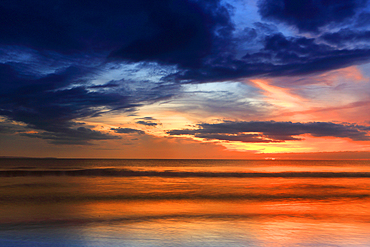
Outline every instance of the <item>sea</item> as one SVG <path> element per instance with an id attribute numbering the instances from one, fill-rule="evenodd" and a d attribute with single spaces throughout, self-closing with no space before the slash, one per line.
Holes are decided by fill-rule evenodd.
<path id="1" fill-rule="evenodd" d="M 119 246 L 142 247 L 186 247 L 201 246 L 230 247 L 249 246 L 253 247 L 330 246 L 370 246 L 370 160 L 156 160 L 100 159 L 55 159 L 1 158 L 0 163 L 0 246 L 12 247 L 25 246 L 69 246 Z"/>

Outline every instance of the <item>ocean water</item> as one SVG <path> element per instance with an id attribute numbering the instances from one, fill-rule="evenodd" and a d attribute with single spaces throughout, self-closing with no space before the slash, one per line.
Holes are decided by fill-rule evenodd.
<path id="1" fill-rule="evenodd" d="M 177 246 L 181 247 L 200 246 L 266 246 L 270 247 L 311 246 L 370 246 L 370 161 L 294 161 L 210 160 L 100 160 L 46 159 L 0 159 L 0 246 L 148 246 Z"/>

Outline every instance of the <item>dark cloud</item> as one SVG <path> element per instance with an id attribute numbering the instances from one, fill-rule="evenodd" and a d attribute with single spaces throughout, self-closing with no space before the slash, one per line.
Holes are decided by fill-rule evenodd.
<path id="1" fill-rule="evenodd" d="M 147 126 L 156 126 L 159 124 L 155 122 L 152 122 L 156 120 L 156 119 L 152 117 L 144 117 L 140 118 L 135 118 L 141 121 L 138 121 L 135 123 Z"/>
<path id="2" fill-rule="evenodd" d="M 232 135 L 220 134 L 214 133 L 216 134 L 202 133 L 198 133 L 194 135 L 195 137 L 202 138 L 210 140 L 217 140 L 234 141 L 238 141 L 248 143 L 264 143 L 279 142 L 283 142 L 283 140 L 275 140 L 268 138 L 267 138 L 260 134 L 240 134 Z"/>
<path id="3" fill-rule="evenodd" d="M 254 25 L 259 32 L 263 32 L 261 33 L 272 35 L 270 34 L 276 33 L 278 32 L 278 28 L 275 25 L 267 23 L 259 22 L 255 22 Z"/>
<path id="4" fill-rule="evenodd" d="M 97 85 L 91 86 L 88 88 L 93 89 L 98 89 L 103 88 L 101 89 L 108 88 L 114 88 L 119 87 L 119 85 L 114 83 L 109 83 L 102 85 Z"/>
<path id="5" fill-rule="evenodd" d="M 143 61 L 153 61 L 168 64 L 176 64 L 183 68 L 200 68 L 205 57 L 213 52 L 217 52 L 220 44 L 224 44 L 231 35 L 233 28 L 227 9 L 219 4 L 219 1 L 206 0 L 208 1 L 164 1 L 156 2 L 148 1 L 150 9 L 148 16 L 149 20 L 155 31 L 150 35 L 146 35 L 134 40 L 127 45 L 111 53 L 110 58 L 116 58 L 125 59 L 136 62 Z"/>
<path id="6" fill-rule="evenodd" d="M 20 45 L 34 48 L 38 50 L 51 50 L 66 54 L 71 54 L 83 52 L 111 52 L 110 59 L 123 59 L 136 62 L 147 61 L 176 64 L 186 67 L 196 67 L 200 65 L 203 58 L 212 52 L 222 37 L 230 35 L 233 28 L 228 12 L 225 7 L 221 6 L 218 0 L 208 0 L 196 1 L 180 0 L 176 1 L 168 0 L 157 1 L 145 0 L 117 0 L 78 2 L 70 0 L 60 1 L 45 1 L 37 0 L 30 2 L 20 0 L 6 1 L 0 2 L 0 43 L 10 45 Z"/>
<path id="7" fill-rule="evenodd" d="M 93 107 L 105 106 L 112 108 L 125 106 L 130 107 L 128 99 L 119 94 L 111 93 L 90 92 L 84 87 L 80 86 L 64 89 L 59 88 L 68 84 L 69 77 L 75 74 L 68 69 L 58 74 L 53 74 L 36 80 L 18 78 L 15 80 L 8 82 L 1 81 L 0 84 L 3 94 L 0 100 L 2 114 L 14 120 L 21 121 L 42 129 L 47 128 L 42 124 L 50 125 L 63 124 L 76 118 L 85 117 L 98 114 L 101 112 Z M 0 65 L 0 69 L 4 67 Z"/>
<path id="8" fill-rule="evenodd" d="M 354 64 L 363 62 L 368 60 L 370 55 L 370 48 L 358 49 L 337 49 L 324 44 L 317 44 L 315 39 L 303 38 L 288 38 L 279 33 L 271 36 L 267 36 L 264 42 L 265 46 L 261 53 L 253 54 L 246 54 L 245 59 L 259 60 L 262 54 L 268 54 L 271 56 L 271 60 L 270 60 L 275 67 L 270 74 L 277 75 L 299 75 L 325 71 L 345 67 Z"/>
<path id="9" fill-rule="evenodd" d="M 155 118 L 151 117 L 143 117 L 141 118 L 135 118 L 138 119 L 149 121 L 152 121 L 157 120 Z"/>
<path id="10" fill-rule="evenodd" d="M 101 114 L 100 106 L 112 110 L 126 108 L 132 108 L 134 105 L 130 103 L 130 99 L 117 93 L 107 92 L 91 92 L 82 86 L 77 86 L 69 88 L 64 88 L 69 85 L 73 85 L 74 80 L 79 80 L 79 70 L 75 68 L 69 68 L 65 70 L 36 79 L 32 78 L 25 78 L 14 70 L 8 65 L 0 65 L 0 115 L 5 116 L 9 119 L 25 123 L 31 128 L 45 132 L 39 135 L 28 135 L 50 140 L 54 143 L 69 142 L 73 143 L 75 138 L 80 138 L 74 143 L 83 144 L 90 136 L 92 140 L 99 140 L 100 137 L 108 139 L 112 137 L 85 128 L 73 129 L 78 125 L 75 121 L 75 119 L 94 116 Z M 60 137 L 61 142 L 54 141 Z"/>
<path id="11" fill-rule="evenodd" d="M 40 131 L 44 134 L 39 137 L 48 140 L 53 140 L 60 137 L 64 140 L 63 136 L 71 134 L 72 141 L 76 125 L 76 120 L 79 119 L 98 116 L 107 112 L 118 111 L 133 111 L 139 106 L 145 103 L 151 103 L 170 98 L 176 92 L 177 88 L 169 86 L 169 89 L 154 83 L 142 82 L 143 86 L 138 82 L 132 82 L 128 80 L 114 81 L 109 81 L 108 83 L 95 86 L 91 86 L 89 81 L 95 77 L 95 73 L 94 68 L 87 68 L 83 66 L 70 66 L 66 68 L 57 70 L 51 73 L 34 75 L 26 74 L 12 63 L 7 64 L 0 64 L 0 115 L 12 120 L 24 123 L 30 128 Z M 97 140 L 94 135 L 85 135 L 86 138 L 91 137 L 91 141 Z M 63 142 L 52 141 L 52 143 L 59 144 Z M 84 143 L 84 141 L 79 142 L 75 141 L 79 144 Z"/>
<path id="12" fill-rule="evenodd" d="M 356 20 L 355 27 L 367 27 L 370 23 L 370 13 L 368 12 L 364 12 L 359 14 L 357 19 Z"/>
<path id="13" fill-rule="evenodd" d="M 120 128 L 112 128 L 110 129 L 117 133 L 124 134 L 131 134 L 135 133 L 140 134 L 145 134 L 145 132 L 141 130 L 129 128 L 124 128 L 118 127 Z"/>
<path id="14" fill-rule="evenodd" d="M 149 121 L 138 121 L 135 123 L 147 126 L 154 126 L 159 125 L 157 123 Z"/>
<path id="15" fill-rule="evenodd" d="M 30 129 L 28 129 L 24 126 L 17 124 L 13 123 L 10 121 L 4 120 L 6 121 L 0 122 L 0 134 L 10 134 L 21 133 L 26 131 Z"/>
<path id="16" fill-rule="evenodd" d="M 87 128 L 83 127 L 79 127 L 76 129 L 69 128 L 59 129 L 58 132 L 54 131 L 37 133 L 24 133 L 20 135 L 30 137 L 44 139 L 49 141 L 53 144 L 74 145 L 85 145 L 90 144 L 90 142 L 94 140 L 97 141 L 115 139 L 120 139 L 120 137 L 114 136 L 97 131 Z"/>
<path id="17" fill-rule="evenodd" d="M 337 49 L 324 44 L 318 44 L 315 39 L 303 38 L 287 38 L 281 34 L 276 34 L 265 38 L 265 46 L 262 52 L 264 53 L 268 53 L 272 56 L 272 60 L 275 65 L 280 64 L 280 66 L 276 66 L 274 71 L 270 74 L 281 75 L 299 75 L 325 71 L 340 68 L 359 63 L 368 61 L 370 57 L 370 51 L 369 47 L 361 49 L 357 48 L 353 49 Z M 253 58 L 254 54 L 249 55 Z M 259 58 L 257 54 L 256 59 Z"/>
<path id="18" fill-rule="evenodd" d="M 358 10 L 365 6 L 368 0 L 299 0 L 301 1 L 293 0 L 261 0 L 258 2 L 259 12 L 264 19 L 281 22 L 294 26 L 302 31 L 318 32 L 319 28 L 331 24 L 339 24 L 354 16 Z"/>
<path id="19" fill-rule="evenodd" d="M 154 62 L 162 65 L 166 64 L 175 65 L 178 71 L 162 79 L 166 81 L 177 82 L 191 82 L 222 81 L 254 76 L 297 75 L 313 73 L 336 69 L 368 61 L 370 54 L 369 48 L 365 46 L 345 49 L 340 49 L 319 43 L 322 39 L 338 44 L 352 40 L 354 35 L 356 40 L 367 40 L 367 33 L 325 34 L 319 40 L 302 37 L 286 37 L 279 33 L 275 25 L 256 21 L 253 28 L 246 27 L 243 32 L 234 33 L 234 26 L 227 5 L 218 0 L 181 0 L 177 1 L 167 0 L 160 1 L 142 0 L 135 1 L 125 0 L 118 0 L 78 2 L 71 0 L 52 2 L 38 0 L 30 2 L 19 0 L 0 2 L 0 44 L 31 48 L 54 58 L 54 62 L 58 64 L 57 54 L 63 54 L 71 58 L 91 56 L 98 58 L 94 63 L 119 62 Z M 284 0 L 261 0 L 258 4 L 262 17 L 279 22 L 284 22 L 297 27 L 303 31 L 315 31 L 328 24 L 338 24 L 354 16 L 356 11 L 367 3 L 365 0 L 308 0 L 302 1 Z M 116 87 L 117 83 L 90 86 L 93 90 L 103 90 Z M 252 44 L 260 49 L 241 54 L 248 44 Z M 17 64 L 19 70 L 24 70 L 24 64 Z M 92 65 L 91 70 L 98 69 Z"/>
<path id="20" fill-rule="evenodd" d="M 337 45 L 341 47 L 347 45 L 352 46 L 362 42 L 369 42 L 370 40 L 370 31 L 362 31 L 354 30 L 346 28 L 347 29 L 342 29 L 337 32 L 333 33 L 327 33 L 323 34 L 320 38 L 330 44 Z"/>
<path id="21" fill-rule="evenodd" d="M 195 70 L 179 71 L 178 73 L 168 76 L 167 80 L 174 80 L 198 82 L 222 81 L 255 76 L 294 76 L 322 72 L 334 69 L 343 68 L 351 65 L 364 63 L 370 60 L 370 47 L 365 47 L 350 49 L 340 49 L 324 44 L 317 43 L 316 39 L 312 38 L 298 37 L 286 37 L 280 33 L 266 36 L 263 42 L 264 47 L 257 52 L 247 53 L 241 60 L 231 56 L 223 61 L 219 61 L 215 60 L 214 63 L 207 64 L 203 68 Z"/>
<path id="22" fill-rule="evenodd" d="M 2 1 L 0 5 L 0 30 L 2 34 L 0 41 L 5 44 L 19 44 L 43 50 L 53 50 L 62 53 L 72 53 L 84 51 L 90 51 L 109 50 L 120 47 L 124 44 L 128 44 L 134 40 L 146 35 L 151 35 L 153 27 L 150 23 L 149 16 L 151 11 L 156 11 L 155 4 L 150 4 L 150 1 L 120 1 L 114 0 L 102 1 L 94 0 L 82 3 L 70 0 L 60 1 L 42 1 L 38 0 L 30 2 L 19 0 L 13 1 Z"/>
<path id="23" fill-rule="evenodd" d="M 204 123 L 202 124 L 198 124 L 198 129 L 191 129 L 173 130 L 166 132 L 171 135 L 191 135 L 202 138 L 233 141 L 250 142 L 280 142 L 290 140 L 302 140 L 294 136 L 309 134 L 315 137 L 330 137 L 349 138 L 355 141 L 366 141 L 370 140 L 370 137 L 364 129 L 369 127 L 345 124 L 337 124 L 329 122 L 317 122 L 301 123 L 266 121 L 268 122 L 246 122 L 242 121 L 238 122 L 228 121 L 223 123 L 211 124 Z"/>

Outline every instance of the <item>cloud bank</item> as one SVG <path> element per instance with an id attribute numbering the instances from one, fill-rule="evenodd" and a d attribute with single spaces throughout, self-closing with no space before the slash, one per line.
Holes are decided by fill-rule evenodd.
<path id="1" fill-rule="evenodd" d="M 270 142 L 278 142 L 302 140 L 299 135 L 309 134 L 315 137 L 329 137 L 348 138 L 354 141 L 370 141 L 370 135 L 368 135 L 369 127 L 345 124 L 339 124 L 328 122 L 316 122 L 302 123 L 266 121 L 261 122 L 255 121 L 248 122 L 244 121 L 227 121 L 222 123 L 210 124 L 206 123 L 198 124 L 196 129 L 181 129 L 173 130 L 166 132 L 170 135 L 190 135 L 195 137 L 213 140 L 233 141 L 237 141 L 249 143 Z"/>

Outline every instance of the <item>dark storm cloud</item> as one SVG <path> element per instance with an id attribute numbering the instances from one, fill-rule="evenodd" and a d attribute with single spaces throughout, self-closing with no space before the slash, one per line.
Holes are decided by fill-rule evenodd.
<path id="1" fill-rule="evenodd" d="M 370 140 L 370 137 L 364 128 L 368 126 L 363 126 L 339 124 L 328 122 L 318 122 L 300 123 L 267 121 L 265 122 L 246 122 L 242 121 L 238 122 L 227 121 L 222 123 L 212 124 L 203 123 L 198 125 L 198 129 L 191 129 L 173 130 L 166 132 L 171 135 L 191 135 L 202 138 L 233 141 L 250 142 L 280 142 L 290 140 L 302 140 L 294 136 L 309 134 L 315 137 L 330 137 L 349 138 L 355 141 L 366 141 Z"/>
<path id="2" fill-rule="evenodd" d="M 319 28 L 329 24 L 339 24 L 354 16 L 358 10 L 364 7 L 368 0 L 299 0 L 301 1 L 293 0 L 261 0 L 258 2 L 259 12 L 264 19 L 282 22 L 296 27 L 301 31 L 318 32 Z"/>
<path id="3" fill-rule="evenodd" d="M 145 134 L 145 132 L 141 130 L 129 128 L 124 128 L 118 127 L 120 128 L 112 128 L 110 129 L 117 133 L 124 134 L 131 134 L 135 133 L 140 134 Z"/>

